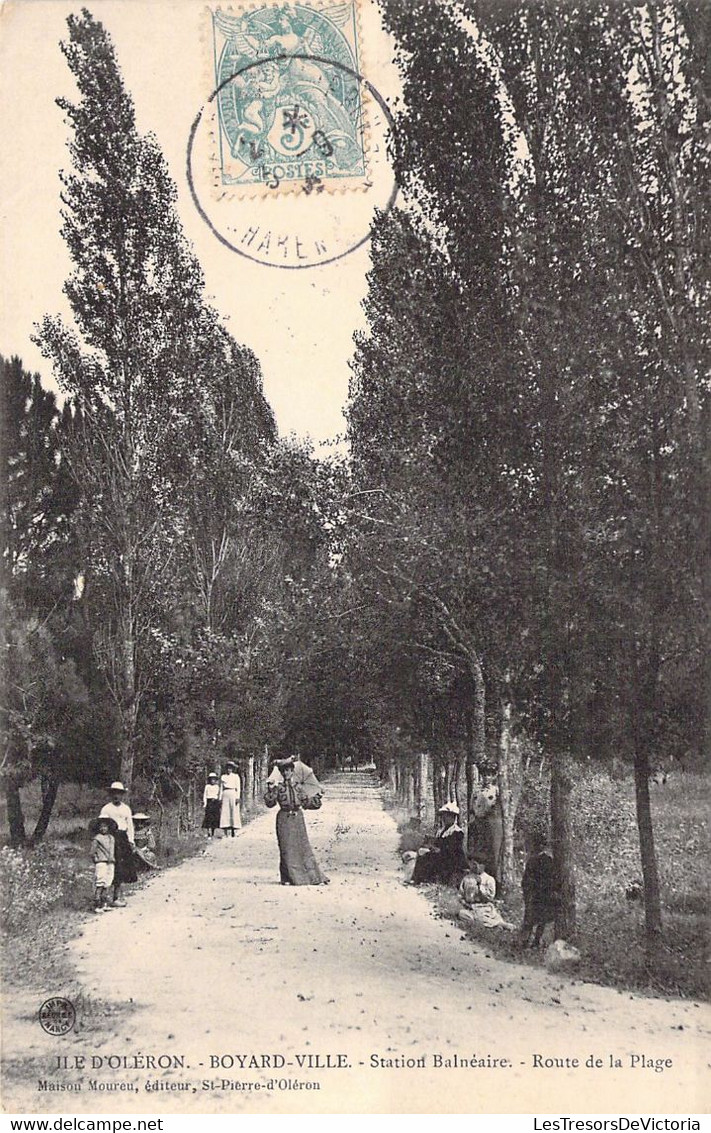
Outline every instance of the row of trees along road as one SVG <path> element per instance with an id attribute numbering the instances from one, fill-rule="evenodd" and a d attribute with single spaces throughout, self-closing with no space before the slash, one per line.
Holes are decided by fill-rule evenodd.
<path id="1" fill-rule="evenodd" d="M 284 657 L 296 651 L 301 607 L 297 598 L 327 552 L 318 510 L 330 473 L 312 460 L 303 445 L 279 442 L 255 357 L 231 338 L 203 297 L 202 273 L 182 233 L 175 209 L 176 192 L 154 138 L 140 135 L 107 31 L 86 12 L 69 19 L 69 38 L 62 48 L 78 86 L 79 101 L 60 103 L 71 131 L 69 170 L 62 173 L 63 233 L 74 267 L 65 287 L 74 326 L 46 316 L 35 336 L 66 398 L 62 410 L 17 358 L 3 363 L 3 600 L 5 607 L 3 745 L 2 779 L 7 798 L 11 841 L 20 845 L 26 838 L 20 787 L 41 774 L 45 805 L 32 838 L 43 836 L 61 780 L 100 783 L 119 776 L 129 787 L 138 778 L 159 806 L 166 795 L 183 795 L 190 778 L 222 759 L 227 749 L 239 752 L 247 779 L 267 746 L 286 742 L 290 671 Z"/>
<path id="2" fill-rule="evenodd" d="M 46 318 L 37 335 L 67 398 L 62 410 L 16 360 L 5 364 L 9 402 L 4 449 L 8 464 L 3 588 L 8 605 L 3 774 L 14 841 L 24 840 L 19 786 L 41 772 L 49 811 L 58 780 L 142 779 L 159 802 L 233 747 L 252 786 L 264 770 L 264 750 L 301 750 L 332 765 L 342 753 L 376 760 L 393 782 L 426 777 L 418 752 L 432 757 L 436 802 L 456 794 L 467 822 L 478 767 L 496 761 L 505 822 L 504 883 L 514 875 L 513 828 L 524 744 L 537 744 L 552 761 L 551 820 L 563 895 L 558 932 L 570 938 L 575 917 L 569 799 L 575 760 L 622 757 L 634 762 L 648 932 L 657 934 L 661 921 L 647 775 L 657 758 L 709 754 L 709 399 L 708 162 L 710 9 L 694 2 L 599 4 L 383 0 L 384 17 L 397 45 L 405 92 L 394 148 L 402 205 L 375 224 L 366 308 L 368 331 L 357 338 L 349 410 L 350 457 L 318 463 L 305 448 L 278 441 L 255 358 L 228 335 L 204 299 L 201 273 L 175 218 L 175 191 L 154 140 L 139 135 L 109 38 L 87 13 L 71 19 L 65 52 L 82 97 L 64 108 L 72 133 L 72 169 L 64 175 L 64 234 L 75 267 L 67 285 L 75 327 Z"/>
<path id="3" fill-rule="evenodd" d="M 498 733 L 499 786 L 507 819 L 505 853 L 510 881 L 517 728 L 540 742 L 552 760 L 551 832 L 564 894 L 557 931 L 570 937 L 575 913 L 570 824 L 571 757 L 622 755 L 633 757 L 648 933 L 658 933 L 661 917 L 648 788 L 649 762 L 666 754 L 709 751 L 709 403 L 708 154 L 711 11 L 696 3 L 543 4 L 468 0 L 452 5 L 384 0 L 385 19 L 398 44 L 404 88 L 396 157 L 405 204 L 380 222 L 374 237 L 366 308 L 370 330 L 357 341 L 350 412 L 354 494 L 345 557 L 363 600 L 380 606 L 376 638 L 368 645 L 384 681 L 387 668 L 413 683 L 408 729 L 445 759 L 457 753 L 460 800 L 471 799 L 472 769 L 487 753 L 487 733 Z"/>

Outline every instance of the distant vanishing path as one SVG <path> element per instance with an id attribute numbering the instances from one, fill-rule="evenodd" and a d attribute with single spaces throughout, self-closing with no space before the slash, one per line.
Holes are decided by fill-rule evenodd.
<path id="1" fill-rule="evenodd" d="M 707 1074 L 711 1012 L 700 1004 L 649 999 L 577 982 L 491 959 L 450 922 L 436 918 L 423 892 L 402 885 L 395 824 L 383 808 L 378 783 L 367 773 L 342 773 L 329 780 L 323 810 L 305 815 L 314 850 L 332 880 L 330 886 L 294 888 L 279 886 L 273 812 L 258 818 L 235 839 L 215 840 L 202 855 L 163 873 L 129 897 L 129 907 L 90 919 L 71 948 L 82 994 L 118 1005 L 133 1001 L 132 1010 L 82 1019 L 82 1001 L 78 1002 L 78 1030 L 63 1037 L 45 1036 L 36 1021 L 37 994 L 5 1004 L 4 1057 L 14 1064 L 4 1089 L 4 1109 L 13 1112 L 143 1113 L 198 1112 L 421 1112 L 688 1113 L 704 1109 L 701 1074 Z M 673 1060 L 669 1069 L 630 1068 L 631 1056 Z M 81 1086 L 80 1092 L 38 1090 L 38 1081 Z M 580 1066 L 543 1068 L 546 1059 L 579 1060 Z M 443 1063 L 455 1056 L 484 1064 L 452 1068 Z M 585 1068 L 589 1055 L 603 1060 L 602 1068 Z M 70 994 L 66 989 L 48 986 L 47 994 Z M 109 1069 L 109 1056 L 122 1065 Z"/>

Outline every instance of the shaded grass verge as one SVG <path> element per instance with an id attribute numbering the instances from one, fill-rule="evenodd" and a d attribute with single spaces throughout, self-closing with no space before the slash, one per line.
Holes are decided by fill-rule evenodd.
<path id="1" fill-rule="evenodd" d="M 709 981 L 708 817 L 711 787 L 707 776 L 679 774 L 671 784 L 655 791 L 653 799 L 655 830 L 662 896 L 664 933 L 660 939 L 649 944 L 645 938 L 643 903 L 626 900 L 627 883 L 641 875 L 632 782 L 613 780 L 602 771 L 582 772 L 573 799 L 577 909 L 577 932 L 574 942 L 582 956 L 575 976 L 595 983 L 660 996 L 699 999 L 708 997 Z M 443 885 L 423 886 L 439 915 L 452 919 L 463 934 L 479 942 L 496 958 L 535 967 L 543 966 L 543 955 L 534 949 L 521 950 L 515 932 L 464 922 L 457 917 L 462 906 L 455 891 Z M 524 833 L 546 817 L 548 784 L 541 776 L 535 782 L 527 781 L 517 820 L 516 839 L 517 879 L 498 904 L 504 919 L 520 926 L 524 915 L 520 889 Z M 401 851 L 418 849 L 428 831 L 421 830 L 393 799 L 391 805 L 400 833 Z M 545 940 L 552 939 L 550 927 Z"/>

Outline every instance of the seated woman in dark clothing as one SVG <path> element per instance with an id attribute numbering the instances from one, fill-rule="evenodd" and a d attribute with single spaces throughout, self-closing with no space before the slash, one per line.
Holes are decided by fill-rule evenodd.
<path id="1" fill-rule="evenodd" d="M 419 851 L 412 877 L 412 883 L 416 885 L 425 882 L 440 882 L 459 885 L 462 875 L 469 869 L 464 847 L 464 834 L 458 823 L 459 808 L 455 802 L 447 802 L 439 811 L 441 825 L 429 848 Z"/>

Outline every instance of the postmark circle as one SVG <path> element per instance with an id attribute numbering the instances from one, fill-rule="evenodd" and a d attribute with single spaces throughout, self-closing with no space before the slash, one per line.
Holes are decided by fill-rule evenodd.
<path id="1" fill-rule="evenodd" d="M 337 60 L 312 54 L 283 53 L 253 60 L 227 76 L 215 89 L 194 119 L 189 133 L 186 156 L 186 180 L 197 212 L 215 238 L 231 251 L 257 264 L 289 270 L 303 270 L 336 262 L 360 248 L 370 240 L 375 209 L 383 216 L 392 210 L 399 191 L 396 179 L 392 171 L 379 200 L 365 203 L 371 217 L 360 231 L 349 238 L 345 246 L 311 259 L 303 257 L 303 262 L 286 262 L 257 255 L 249 243 L 238 238 L 239 224 L 228 225 L 217 220 L 199 187 L 196 172 L 197 139 L 205 128 L 206 112 L 213 108 L 216 113 L 218 134 L 221 129 L 218 100 L 227 87 L 235 82 L 244 82 L 250 72 L 283 62 L 291 66 L 300 60 L 311 67 L 319 65 L 341 74 L 359 86 L 383 118 L 378 120 L 394 148 L 396 137 L 395 121 L 386 101 L 372 83 L 356 70 Z M 323 154 L 323 134 L 310 111 L 279 104 L 285 126 L 291 127 L 279 132 L 279 123 L 273 124 L 266 135 L 278 160 L 265 171 L 264 189 L 277 188 L 289 160 L 305 162 L 304 169 L 317 169 L 318 165 L 306 161 L 312 148 Z M 246 198 L 232 203 L 233 219 L 237 218 L 244 228 L 260 205 L 260 200 Z M 323 208 L 322 186 L 318 185 L 313 193 L 309 182 L 319 183 L 320 177 L 309 173 L 305 178 L 302 190 L 314 204 L 314 213 L 317 201 Z M 338 199 L 344 213 L 355 198 L 338 188 L 329 199 L 332 203 Z M 271 237 L 270 233 L 261 235 L 262 243 Z M 363 211 L 364 192 L 358 202 Z M 254 226 L 248 227 L 247 232 L 255 231 Z M 365 190 L 373 186 L 367 181 Z M 298 124 L 298 136 L 294 124 Z"/>
<path id="2" fill-rule="evenodd" d="M 71 1031 L 76 1021 L 76 1010 L 73 1003 L 69 999 L 62 997 L 53 997 L 48 999 L 41 1005 L 38 1014 L 40 1024 L 45 1032 L 53 1036 L 63 1036 Z"/>

